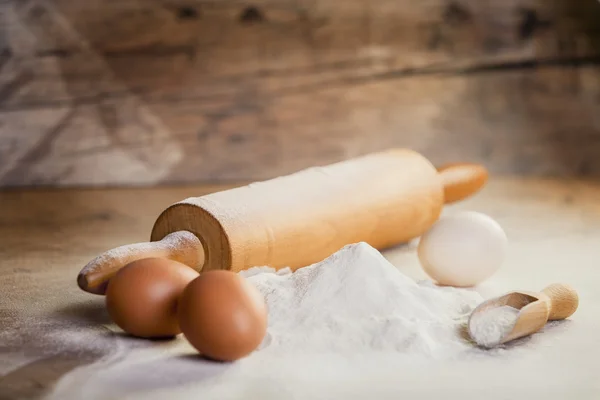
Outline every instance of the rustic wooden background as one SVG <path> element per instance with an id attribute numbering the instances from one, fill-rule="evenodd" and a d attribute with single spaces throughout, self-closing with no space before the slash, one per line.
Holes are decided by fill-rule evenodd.
<path id="1" fill-rule="evenodd" d="M 559 175 L 600 175 L 600 2 L 594 0 L 87 0 L 0 0 L 0 186 L 58 185 L 124 185 L 264 179 L 313 165 L 327 163 L 392 146 L 407 146 L 422 152 L 435 163 L 460 160 L 481 161 L 497 174 Z"/>

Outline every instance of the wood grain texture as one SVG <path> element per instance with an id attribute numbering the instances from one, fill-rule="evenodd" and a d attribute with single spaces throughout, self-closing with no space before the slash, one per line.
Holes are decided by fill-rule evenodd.
<path id="1" fill-rule="evenodd" d="M 600 174 L 600 126 L 597 100 L 600 96 L 600 4 L 594 0 L 454 0 L 401 1 L 393 0 L 347 0 L 342 6 L 335 0 L 308 1 L 260 0 L 254 2 L 198 0 L 121 1 L 7 0 L 0 2 L 0 186 L 137 184 L 266 179 L 317 164 L 326 164 L 392 146 L 406 146 L 422 152 L 435 163 L 469 161 L 485 163 L 493 173 L 552 175 Z"/>
<path id="2" fill-rule="evenodd" d="M 104 326 L 110 322 L 103 302 L 90 297 L 79 289 L 74 279 L 79 269 L 96 254 L 119 245 L 147 240 L 155 217 L 168 205 L 193 194 L 207 193 L 226 188 L 220 185 L 162 190 L 104 190 L 70 191 L 36 190 L 27 192 L 7 191 L 0 193 L 0 287 L 4 297 L 0 303 L 0 400 L 41 398 L 62 376 L 73 369 L 111 355 L 123 344 L 130 350 L 150 347 L 154 343 L 125 337 Z"/>

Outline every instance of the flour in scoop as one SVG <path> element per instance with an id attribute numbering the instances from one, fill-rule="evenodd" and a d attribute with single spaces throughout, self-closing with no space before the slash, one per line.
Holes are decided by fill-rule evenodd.
<path id="1" fill-rule="evenodd" d="M 492 308 L 476 313 L 474 313 L 469 324 L 469 332 L 474 341 L 481 346 L 486 347 L 492 347 L 498 345 L 505 336 L 510 333 L 516 323 L 518 318 L 519 310 L 510 306 L 501 306 Z"/>
<path id="2" fill-rule="evenodd" d="M 465 324 L 471 311 L 482 301 L 482 297 L 473 291 L 448 287 L 439 287 L 430 282 L 417 283 L 403 274 L 383 257 L 381 253 L 366 243 L 357 243 L 346 247 L 319 263 L 299 269 L 293 273 L 288 269 L 278 270 L 262 267 L 240 272 L 265 295 L 269 311 L 269 329 L 260 352 L 285 354 L 315 352 L 334 352 L 340 354 L 353 354 L 394 351 L 401 355 L 414 355 L 429 358 L 443 358 L 474 348 L 464 336 Z"/>

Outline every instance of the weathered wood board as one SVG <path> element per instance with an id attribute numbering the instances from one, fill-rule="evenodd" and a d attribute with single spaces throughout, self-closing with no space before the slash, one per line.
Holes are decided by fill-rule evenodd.
<path id="1" fill-rule="evenodd" d="M 538 290 L 553 282 L 567 282 L 578 290 L 581 306 L 570 320 L 501 350 L 488 362 L 480 362 L 471 354 L 455 361 L 425 360 L 415 369 L 414 362 L 393 368 L 376 362 L 365 365 L 364 358 L 341 357 L 340 364 L 324 364 L 313 358 L 312 364 L 291 364 L 286 355 L 275 365 L 288 365 L 289 376 L 282 380 L 264 371 L 273 364 L 266 363 L 249 372 L 247 362 L 216 364 L 197 358 L 192 348 L 174 354 L 186 341 L 181 336 L 172 341 L 149 341 L 125 336 L 110 320 L 102 297 L 82 292 L 75 281 L 82 266 L 104 251 L 120 245 L 148 240 L 154 220 L 168 205 L 186 198 L 225 189 L 226 185 L 167 188 L 128 188 L 113 190 L 17 190 L 0 194 L 0 329 L 0 400 L 5 400 L 212 399 L 307 399 L 476 399 L 597 400 L 600 387 L 597 368 L 600 303 L 598 260 L 600 256 L 600 183 L 578 179 L 494 178 L 477 196 L 452 206 L 448 211 L 479 210 L 498 220 L 510 239 L 507 260 L 498 273 L 475 289 L 488 299 L 515 290 Z M 413 244 L 395 248 L 383 253 L 403 273 L 416 280 L 426 279 Z M 224 379 L 206 379 L 215 369 Z M 96 376 L 84 369 L 95 362 Z M 240 383 L 239 370 L 248 377 Z M 400 361 L 408 355 L 397 353 Z M 129 369 L 118 367 L 131 362 Z M 308 354 L 307 361 L 319 354 Z M 321 367 L 323 374 L 313 373 Z"/>
<path id="2" fill-rule="evenodd" d="M 124 185 L 264 179 L 314 165 L 328 163 L 391 146 L 406 146 L 421 151 L 435 163 L 460 160 L 484 162 L 493 172 L 541 175 L 599 175 L 600 171 L 600 5 L 596 0 L 425 0 L 417 2 L 405 0 L 258 0 L 253 2 L 201 0 L 86 0 L 5 0 L 0 2 L 0 186 L 45 185 Z"/>

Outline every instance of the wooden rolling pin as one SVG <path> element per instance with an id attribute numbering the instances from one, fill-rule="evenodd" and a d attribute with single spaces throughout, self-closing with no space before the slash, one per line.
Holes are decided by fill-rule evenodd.
<path id="1" fill-rule="evenodd" d="M 382 249 L 405 242 L 422 234 L 438 219 L 444 203 L 455 202 L 475 193 L 485 184 L 488 175 L 486 169 L 476 164 L 452 164 L 437 170 L 428 160 L 418 153 L 407 149 L 393 149 L 356 158 L 322 167 L 314 167 L 286 176 L 181 201 L 165 209 L 155 222 L 151 235 L 151 242 L 127 245 L 104 253 L 84 267 L 78 277 L 79 288 L 92 293 L 103 294 L 109 279 L 123 266 L 137 259 L 149 257 L 164 257 L 174 259 L 199 270 L 224 269 L 238 271 L 255 266 L 289 267 L 293 270 L 322 260 L 346 245 L 363 241 L 378 249 Z"/>

